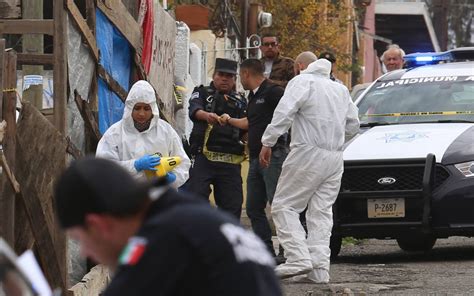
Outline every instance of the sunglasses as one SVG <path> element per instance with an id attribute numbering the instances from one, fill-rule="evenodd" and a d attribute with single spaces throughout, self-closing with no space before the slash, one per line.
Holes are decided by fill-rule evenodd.
<path id="1" fill-rule="evenodd" d="M 271 47 L 275 47 L 279 44 L 276 42 L 266 42 L 262 44 L 262 45 L 266 47 L 273 46 Z"/>

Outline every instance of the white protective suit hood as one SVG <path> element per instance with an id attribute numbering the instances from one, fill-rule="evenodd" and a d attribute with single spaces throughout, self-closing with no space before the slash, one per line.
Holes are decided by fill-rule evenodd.
<path id="1" fill-rule="evenodd" d="M 152 110 L 153 116 L 149 129 L 156 125 L 159 118 L 159 110 L 156 101 L 155 91 L 149 82 L 144 80 L 140 80 L 135 83 L 131 88 L 125 102 L 125 106 L 124 111 L 122 118 L 126 124 L 126 128 L 134 128 L 132 116 L 132 112 L 134 107 L 137 103 L 144 103 L 150 105 Z"/>
<path id="2" fill-rule="evenodd" d="M 132 85 L 126 100 L 123 116 L 121 120 L 110 127 L 104 134 L 97 147 L 96 156 L 113 160 L 118 162 L 132 174 L 138 177 L 145 177 L 144 172 L 137 172 L 134 166 L 135 161 L 145 155 L 157 154 L 163 157 L 179 156 L 182 160 L 180 165 L 173 169 L 173 173 L 177 176 L 176 180 L 172 185 L 177 188 L 186 182 L 190 165 L 190 161 L 183 148 L 181 139 L 171 125 L 159 118 L 159 112 L 154 89 L 147 81 L 141 80 Z M 138 103 L 142 103 L 149 104 L 152 109 L 153 117 L 147 130 L 140 132 L 135 128 L 132 116 L 133 107 Z"/>
<path id="3" fill-rule="evenodd" d="M 319 59 L 308 65 L 308 66 L 305 70 L 301 71 L 301 74 L 320 74 L 326 77 L 329 77 L 331 72 L 331 68 L 332 66 L 331 62 L 325 59 Z"/>

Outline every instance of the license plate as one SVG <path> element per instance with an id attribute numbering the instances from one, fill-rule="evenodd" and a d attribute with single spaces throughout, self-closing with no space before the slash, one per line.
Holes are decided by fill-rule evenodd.
<path id="1" fill-rule="evenodd" d="M 405 202 L 404 198 L 397 198 L 393 199 L 367 199 L 368 214 L 368 218 L 390 218 L 405 217 Z"/>

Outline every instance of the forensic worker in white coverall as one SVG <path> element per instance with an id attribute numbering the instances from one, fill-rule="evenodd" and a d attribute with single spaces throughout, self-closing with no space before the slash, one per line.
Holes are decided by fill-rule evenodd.
<path id="1" fill-rule="evenodd" d="M 358 109 L 352 102 L 347 88 L 341 84 L 330 80 L 331 64 L 327 59 L 319 59 L 309 65 L 307 69 L 290 81 L 273 115 L 272 122 L 266 129 L 262 139 L 263 146 L 259 157 L 262 166 L 268 166 L 270 159 L 272 146 L 276 143 L 278 138 L 291 127 L 291 141 L 290 152 L 284 163 L 275 194 L 271 210 L 279 241 L 283 246 L 287 262 L 276 267 L 276 272 L 282 279 L 300 275 L 291 280 L 324 283 L 329 281 L 330 250 L 329 245 L 333 222 L 332 208 L 339 191 L 343 169 L 343 147 L 345 135 L 352 136 L 359 131 Z M 306 214 L 308 234 L 307 238 L 298 216 L 308 206 Z"/>
<path id="2" fill-rule="evenodd" d="M 183 184 L 188 179 L 189 173 L 190 161 L 183 148 L 180 138 L 173 128 L 166 121 L 159 119 L 159 112 L 153 87 L 147 81 L 141 80 L 135 83 L 130 90 L 125 103 L 125 107 L 122 119 L 110 127 L 104 134 L 98 144 L 96 156 L 116 161 L 124 167 L 131 173 L 139 177 L 145 175 L 143 170 L 156 170 L 155 166 L 159 164 L 161 157 L 179 156 L 182 159 L 181 164 L 174 168 L 166 177 L 168 183 L 173 183 L 172 186 L 177 188 Z"/>

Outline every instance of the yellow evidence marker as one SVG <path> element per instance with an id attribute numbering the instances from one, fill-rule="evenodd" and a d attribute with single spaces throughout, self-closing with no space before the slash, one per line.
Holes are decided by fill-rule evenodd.
<path id="1" fill-rule="evenodd" d="M 175 157 L 161 157 L 160 164 L 156 166 L 155 165 L 156 171 L 146 170 L 145 171 L 146 176 L 149 178 L 158 177 L 158 178 L 166 176 L 166 174 L 174 169 L 174 167 L 178 166 L 181 162 L 181 158 L 177 156 L 173 156 Z"/>

